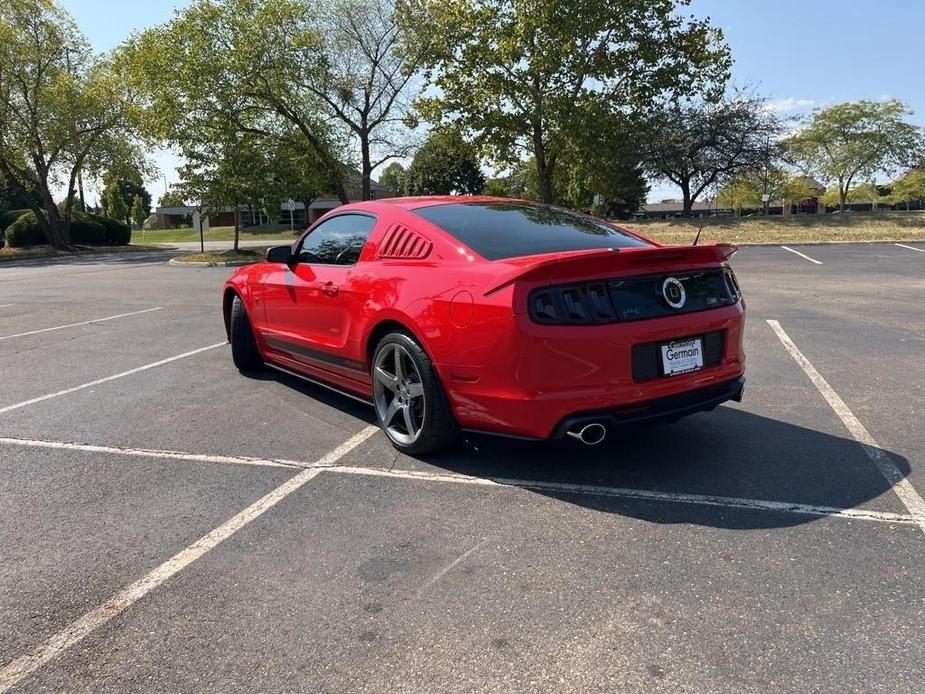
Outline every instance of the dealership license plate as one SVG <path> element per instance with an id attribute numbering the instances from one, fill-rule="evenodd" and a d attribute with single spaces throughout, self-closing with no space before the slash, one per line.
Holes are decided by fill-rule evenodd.
<path id="1" fill-rule="evenodd" d="M 690 339 L 677 340 L 661 345 L 661 351 L 664 375 L 668 376 L 686 373 L 698 370 L 703 367 L 703 347 L 701 338 L 688 338 Z"/>

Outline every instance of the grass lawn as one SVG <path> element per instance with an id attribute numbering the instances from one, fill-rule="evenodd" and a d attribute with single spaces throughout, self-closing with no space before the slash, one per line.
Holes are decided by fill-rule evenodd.
<path id="1" fill-rule="evenodd" d="M 135 230 L 132 234 L 132 242 L 149 243 L 196 242 L 200 240 L 198 231 L 191 228 L 179 228 L 164 230 Z M 288 227 L 250 227 L 240 231 L 240 240 L 281 240 L 292 241 L 300 230 L 290 231 Z M 211 227 L 204 237 L 204 241 L 234 241 L 234 226 L 226 227 Z"/>
<path id="2" fill-rule="evenodd" d="M 237 254 L 231 250 L 215 250 L 175 257 L 171 262 L 182 264 L 186 263 L 197 264 L 203 263 L 214 264 L 225 264 L 244 265 L 258 262 L 264 259 L 268 247 L 257 247 L 241 248 Z"/>
<path id="3" fill-rule="evenodd" d="M 925 211 L 905 212 L 861 213 L 845 215 L 802 215 L 785 218 L 780 216 L 744 218 L 725 217 L 704 219 L 619 222 L 622 226 L 664 244 L 691 244 L 703 223 L 700 242 L 716 241 L 746 244 L 777 244 L 840 241 L 925 241 Z"/>
<path id="4" fill-rule="evenodd" d="M 68 252 L 56 250 L 46 245 L 19 248 L 5 247 L 0 249 L 0 262 L 18 260 L 38 258 L 69 257 L 86 255 L 152 251 L 164 252 L 162 248 L 155 246 L 134 245 L 118 246 L 85 247 L 75 252 Z"/>

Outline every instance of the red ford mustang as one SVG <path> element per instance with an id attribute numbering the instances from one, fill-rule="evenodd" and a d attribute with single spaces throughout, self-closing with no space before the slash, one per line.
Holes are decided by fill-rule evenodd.
<path id="1" fill-rule="evenodd" d="M 595 218 L 538 203 L 499 198 L 439 196 L 372 201 L 342 206 L 313 225 L 292 245 L 269 249 L 266 261 L 242 268 L 226 282 L 223 313 L 236 367 L 248 371 L 266 364 L 374 403 L 380 426 L 399 450 L 424 454 L 452 443 L 463 429 L 534 439 L 573 437 L 589 444 L 600 443 L 613 426 L 650 420 L 671 420 L 743 396 L 745 358 L 742 350 L 744 309 L 738 284 L 726 261 L 737 250 L 731 245 L 665 247 Z"/>

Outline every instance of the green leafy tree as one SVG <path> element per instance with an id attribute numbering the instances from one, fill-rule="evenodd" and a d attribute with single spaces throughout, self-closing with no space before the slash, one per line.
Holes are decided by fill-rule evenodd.
<path id="1" fill-rule="evenodd" d="M 731 62 L 720 32 L 704 20 L 683 17 L 677 10 L 686 2 L 675 0 L 592 0 L 575 4 L 553 0 L 422 0 L 407 4 L 404 22 L 433 37 L 427 63 L 435 95 L 420 101 L 421 112 L 431 120 L 455 120 L 497 164 L 510 166 L 527 157 L 533 158 L 541 200 L 552 203 L 554 170 L 568 138 L 582 123 L 582 115 L 591 104 L 610 103 L 615 108 L 639 108 L 664 95 L 690 94 L 725 81 Z"/>
<path id="2" fill-rule="evenodd" d="M 398 162 L 392 162 L 383 169 L 379 177 L 379 183 L 392 191 L 397 195 L 401 195 L 404 188 L 405 168 Z"/>
<path id="3" fill-rule="evenodd" d="M 636 211 L 645 200 L 648 186 L 643 175 L 641 148 L 635 136 L 637 128 L 625 115 L 604 108 L 585 111 L 585 121 L 577 131 L 571 135 L 564 148 L 560 166 L 563 176 L 554 176 L 554 197 L 557 203 L 578 209 L 591 210 L 600 216 L 626 218 Z"/>
<path id="4" fill-rule="evenodd" d="M 510 190 L 506 180 L 502 178 L 491 178 L 487 180 L 483 189 L 483 194 L 488 196 L 503 197 L 511 197 Z"/>
<path id="5" fill-rule="evenodd" d="M 71 249 L 70 228 L 78 180 L 82 170 L 96 176 L 129 148 L 132 101 L 123 84 L 114 74 L 108 61 L 93 54 L 86 40 L 69 15 L 51 0 L 5 0 L 0 6 L 0 174 L 18 194 L 27 200 L 47 241 L 56 248 Z M 52 192 L 58 185 L 65 189 L 64 203 L 59 210 Z"/>
<path id="6" fill-rule="evenodd" d="M 738 215 L 744 209 L 761 207 L 763 190 L 760 179 L 753 175 L 743 175 L 734 177 L 718 191 L 716 201 L 719 206 L 732 209 Z"/>
<path id="7" fill-rule="evenodd" d="M 317 5 L 296 0 L 196 0 L 176 13 L 171 21 L 137 35 L 118 51 L 118 64 L 126 81 L 140 93 L 145 107 L 141 122 L 150 137 L 175 144 L 186 159 L 202 164 L 209 147 L 222 151 L 230 136 L 261 139 L 272 149 L 284 142 L 313 157 L 323 169 L 333 191 L 342 202 L 349 202 L 345 181 L 348 169 L 340 153 L 347 151 L 350 134 L 340 121 L 331 119 L 329 104 L 306 86 L 324 82 L 332 69 L 325 59 L 326 46 Z"/>
<path id="8" fill-rule="evenodd" d="M 23 209 L 28 208 L 33 205 L 41 205 L 41 199 L 36 195 L 23 190 L 13 185 L 0 174 L 0 212 L 16 209 Z"/>
<path id="9" fill-rule="evenodd" d="M 184 207 L 188 206 L 188 199 L 183 191 L 175 188 L 164 193 L 159 199 L 158 204 L 161 207 Z"/>
<path id="10" fill-rule="evenodd" d="M 282 203 L 289 199 L 302 201 L 307 211 L 312 201 L 321 194 L 330 190 L 330 183 L 314 158 L 300 149 L 281 144 L 272 149 L 264 138 L 254 135 L 239 136 L 233 132 L 224 134 L 219 149 L 195 152 L 181 172 L 183 178 L 182 193 L 185 199 L 197 200 L 206 214 L 218 214 L 230 208 L 235 214 L 234 251 L 239 250 L 241 224 L 240 213 L 243 208 L 259 209 L 274 222 L 279 219 Z"/>
<path id="11" fill-rule="evenodd" d="M 833 186 L 827 189 L 819 200 L 828 207 L 837 207 L 841 210 L 845 210 L 848 204 L 857 203 L 871 203 L 875 206 L 881 202 L 886 200 L 885 196 L 881 196 L 879 189 L 873 182 L 862 182 L 854 185 L 847 191 L 842 191 L 839 186 Z"/>
<path id="12" fill-rule="evenodd" d="M 902 166 L 910 166 L 921 157 L 923 150 L 921 129 L 905 120 L 911 113 L 902 102 L 895 100 L 880 102 L 863 100 L 815 110 L 806 122 L 804 128 L 788 140 L 789 154 L 807 172 L 834 186 L 838 199 L 833 201 L 843 211 L 849 199 L 851 191 L 857 181 L 871 178 L 879 172 L 891 172 Z"/>
<path id="13" fill-rule="evenodd" d="M 485 183 L 485 177 L 479 166 L 477 155 L 473 147 L 463 139 L 458 130 L 452 126 L 435 129 L 415 155 L 405 175 L 406 188 L 409 195 L 446 194 L 476 194 L 481 193 Z"/>
<path id="14" fill-rule="evenodd" d="M 653 177 L 673 183 L 681 189 L 684 216 L 690 216 L 695 201 L 708 191 L 744 172 L 762 170 L 769 166 L 778 155 L 779 148 L 776 142 L 781 132 L 780 122 L 760 98 L 738 95 L 724 101 L 714 102 L 703 100 L 667 102 L 648 113 L 644 139 L 645 149 L 644 156 L 646 168 Z"/>
<path id="15" fill-rule="evenodd" d="M 105 215 L 110 218 L 124 222 L 129 217 L 129 208 L 126 204 L 117 185 L 113 185 L 105 187 L 102 195 L 102 203 Z"/>
<path id="16" fill-rule="evenodd" d="M 122 198 L 123 206 L 119 208 L 127 210 L 125 216 L 119 219 L 129 224 L 133 221 L 133 208 L 135 199 L 139 197 L 146 218 L 150 213 L 151 207 L 151 196 L 142 183 L 142 173 L 134 166 L 130 164 L 124 164 L 112 168 L 102 176 L 103 187 L 102 198 L 104 210 L 114 194 Z"/>
<path id="17" fill-rule="evenodd" d="M 131 211 L 132 220 L 138 229 L 142 228 L 150 213 L 144 210 L 144 204 L 141 196 L 136 195 L 133 200 Z"/>
<path id="18" fill-rule="evenodd" d="M 892 205 L 905 204 L 907 211 L 911 202 L 925 200 L 925 167 L 919 167 L 910 170 L 893 184 L 888 200 Z"/>

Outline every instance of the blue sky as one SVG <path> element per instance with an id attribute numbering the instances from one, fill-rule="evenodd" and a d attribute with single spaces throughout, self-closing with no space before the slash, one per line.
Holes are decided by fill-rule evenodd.
<path id="1" fill-rule="evenodd" d="M 750 85 L 771 99 L 774 106 L 783 116 L 796 117 L 818 106 L 860 99 L 900 98 L 915 111 L 914 121 L 925 126 L 925 89 L 922 85 L 922 71 L 925 66 L 925 0 L 693 0 L 686 12 L 711 18 L 714 25 L 723 28 L 735 60 L 733 79 L 737 85 Z M 113 2 L 109 0 L 60 0 L 98 51 L 113 48 L 134 31 L 168 20 L 179 3 L 172 0 L 146 0 L 142 2 Z M 160 152 L 156 158 L 170 183 L 177 181 L 175 157 Z M 678 194 L 669 186 L 652 186 L 650 201 Z M 163 189 L 163 181 L 150 186 L 156 198 Z"/>

